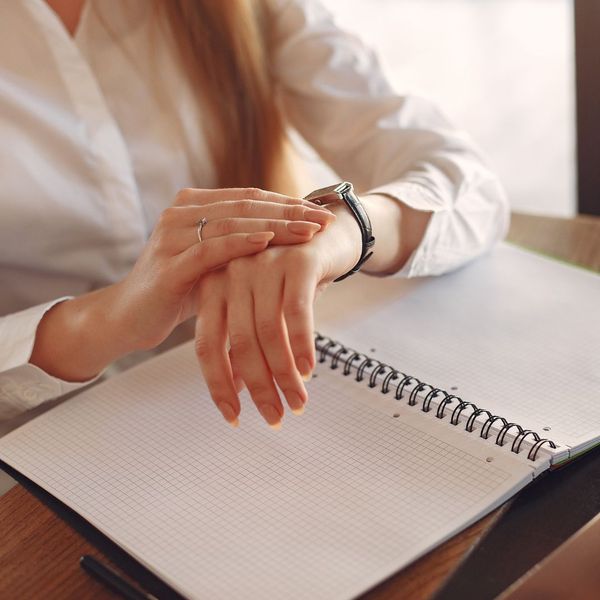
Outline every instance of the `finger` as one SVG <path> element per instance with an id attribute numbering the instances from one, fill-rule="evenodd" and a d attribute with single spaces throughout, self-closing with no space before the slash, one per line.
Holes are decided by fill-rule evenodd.
<path id="1" fill-rule="evenodd" d="M 309 380 L 315 365 L 314 332 L 313 305 L 317 281 L 316 276 L 309 268 L 298 265 L 295 271 L 286 275 L 283 298 L 283 312 L 289 341 L 296 366 L 300 374 L 305 381 Z"/>
<path id="2" fill-rule="evenodd" d="M 256 188 L 250 187 L 248 188 L 234 188 L 206 189 L 186 188 L 179 191 L 176 196 L 174 202 L 174 206 L 194 205 L 202 205 L 230 200 L 244 200 L 242 199 L 289 204 L 296 204 L 315 207 L 314 203 L 303 199 Z"/>
<path id="3" fill-rule="evenodd" d="M 239 423 L 240 404 L 235 385 L 231 366 L 226 346 L 227 339 L 226 310 L 222 295 L 212 288 L 210 295 L 203 299 L 196 319 L 195 342 L 195 349 L 202 373 L 210 392 L 213 401 L 227 422 L 235 428 Z"/>
<path id="4" fill-rule="evenodd" d="M 169 264 L 177 275 L 177 281 L 188 285 L 194 282 L 203 274 L 227 263 L 235 258 L 254 254 L 265 249 L 274 235 L 271 231 L 246 234 L 233 234 L 210 239 L 196 243 L 172 259 Z"/>
<path id="5" fill-rule="evenodd" d="M 161 213 L 160 222 L 167 228 L 188 227 L 198 223 L 203 217 L 209 221 L 224 218 L 247 218 L 295 221 L 307 221 L 317 223 L 325 227 L 332 223 L 336 218 L 335 214 L 325 208 L 315 207 L 311 208 L 299 205 L 249 200 L 239 200 L 235 201 L 225 201 L 203 205 L 191 205 L 170 207 Z"/>
<path id="6" fill-rule="evenodd" d="M 261 231 L 275 231 L 276 237 L 275 244 L 307 242 L 314 232 L 325 228 L 335 220 L 335 215 L 327 210 L 313 210 L 298 206 L 244 200 L 232 202 L 226 201 L 220 204 L 209 204 L 204 207 L 196 206 L 185 206 L 171 207 L 163 211 L 152 235 L 152 239 L 162 252 L 171 256 L 181 252 L 202 238 L 228 234 Z M 234 223 L 229 219 L 238 219 L 242 220 L 256 220 L 245 228 L 241 222 Z M 287 227 L 287 221 L 307 222 L 312 224 Z M 208 223 L 200 229 L 200 222 L 203 218 Z M 264 221 L 264 226 L 260 226 L 260 220 Z M 305 239 L 296 238 L 298 234 Z M 285 223 L 273 223 L 281 220 Z"/>
<path id="7" fill-rule="evenodd" d="M 273 219 L 281 219 L 291 221 L 308 221 L 317 223 L 325 227 L 332 223 L 336 217 L 328 208 L 314 206 L 308 207 L 302 205 L 242 199 L 233 201 L 226 201 L 204 205 L 202 216 L 210 220 L 227 217 L 235 217 Z"/>
<path id="8" fill-rule="evenodd" d="M 254 325 L 254 312 L 252 295 L 247 283 L 240 277 L 231 277 L 231 286 L 228 290 L 229 301 L 227 316 L 231 352 L 240 374 L 257 408 L 264 419 L 272 428 L 279 429 L 284 412 L 282 404 L 271 374 L 266 363 L 258 341 Z"/>
<path id="9" fill-rule="evenodd" d="M 300 375 L 295 365 L 282 312 L 282 301 L 283 290 L 281 286 L 278 290 L 260 290 L 260 298 L 255 291 L 254 306 L 254 312 L 255 326 L 259 342 L 269 370 L 276 382 L 279 388 L 283 393 L 290 408 L 295 414 L 302 414 L 308 397 Z"/>
<path id="10" fill-rule="evenodd" d="M 305 221 L 294 221 L 259 219 L 245 218 L 225 218 L 223 219 L 209 220 L 202 228 L 201 236 L 203 240 L 235 233 L 247 233 L 267 231 L 273 232 L 274 236 L 270 244 L 286 245 L 307 242 L 322 228 L 319 224 Z M 188 237 L 193 239 L 195 234 L 197 240 L 197 232 L 189 232 Z"/>

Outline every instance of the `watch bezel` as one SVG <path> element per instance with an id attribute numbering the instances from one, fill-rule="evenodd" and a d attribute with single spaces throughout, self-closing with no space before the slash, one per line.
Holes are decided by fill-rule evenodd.
<path id="1" fill-rule="evenodd" d="M 354 191 L 352 183 L 348 182 L 343 182 L 315 190 L 303 198 L 319 205 L 324 205 L 336 200 L 340 202 L 344 200 L 343 196 Z"/>

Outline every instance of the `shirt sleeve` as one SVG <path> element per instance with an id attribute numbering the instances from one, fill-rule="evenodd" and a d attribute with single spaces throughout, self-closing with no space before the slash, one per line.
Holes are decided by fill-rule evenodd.
<path id="1" fill-rule="evenodd" d="M 84 382 L 67 382 L 52 376 L 36 366 L 28 362 L 32 352 L 38 325 L 46 312 L 56 304 L 69 298 L 60 298 L 47 303 L 35 306 L 19 312 L 0 317 L 0 421 L 6 420 L 31 409 L 46 401 L 60 396 L 89 384 L 97 378 Z"/>
<path id="2" fill-rule="evenodd" d="M 317 0 L 270 0 L 273 17 L 273 70 L 281 89 L 284 110 L 292 125 L 333 169 L 342 178 L 353 182 L 359 194 L 375 193 L 388 195 L 417 210 L 430 211 L 432 216 L 422 242 L 397 275 L 407 277 L 439 274 L 458 267 L 484 252 L 506 233 L 509 220 L 509 209 L 506 195 L 498 179 L 487 167 L 483 155 L 466 133 L 455 129 L 432 103 L 420 97 L 396 93 L 385 77 L 376 55 L 356 36 L 339 28 L 331 14 Z"/>

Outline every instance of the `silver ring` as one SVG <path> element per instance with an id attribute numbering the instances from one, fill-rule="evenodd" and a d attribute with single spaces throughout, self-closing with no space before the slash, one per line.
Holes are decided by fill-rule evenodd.
<path id="1" fill-rule="evenodd" d="M 202 242 L 202 232 L 203 228 L 207 223 L 208 222 L 206 218 L 204 216 L 203 218 L 199 220 L 196 224 L 197 230 L 197 236 L 199 241 Z"/>

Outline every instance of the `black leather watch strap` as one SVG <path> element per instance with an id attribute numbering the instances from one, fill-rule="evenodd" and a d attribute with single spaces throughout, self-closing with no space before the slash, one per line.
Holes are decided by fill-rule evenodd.
<path id="1" fill-rule="evenodd" d="M 348 272 L 334 280 L 335 282 L 340 281 L 359 271 L 362 266 L 373 254 L 372 249 L 375 243 L 375 239 L 372 233 L 372 228 L 370 220 L 359 199 L 354 192 L 353 185 L 348 182 L 343 182 L 338 184 L 319 189 L 314 191 L 304 198 L 318 205 L 325 205 L 333 202 L 340 201 L 344 202 L 349 209 L 356 220 L 360 228 L 362 237 L 362 249 L 360 258 L 354 267 Z"/>

